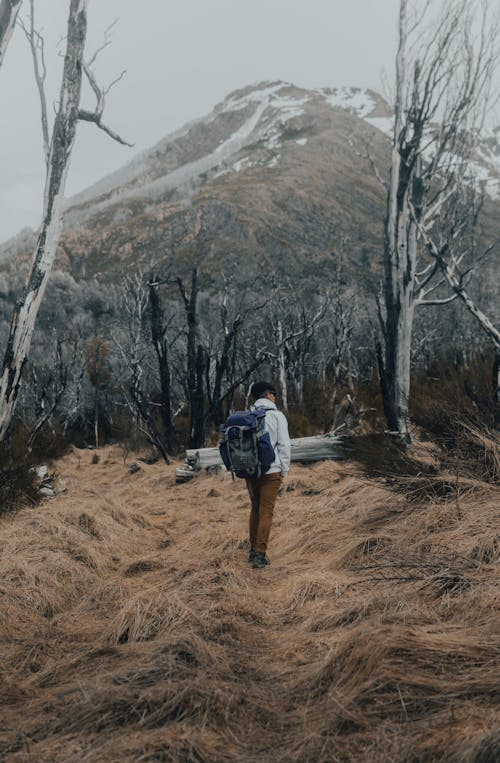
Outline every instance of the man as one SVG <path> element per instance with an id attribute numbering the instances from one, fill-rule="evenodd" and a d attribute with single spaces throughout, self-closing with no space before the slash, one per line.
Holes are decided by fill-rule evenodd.
<path id="1" fill-rule="evenodd" d="M 272 522 L 274 508 L 278 492 L 284 479 L 288 474 L 291 457 L 291 447 L 286 416 L 276 408 L 276 388 L 272 383 L 265 381 L 260 381 L 253 384 L 251 390 L 251 396 L 254 400 L 253 409 L 266 409 L 265 423 L 275 454 L 275 459 L 268 471 L 260 477 L 246 480 L 247 487 L 251 502 L 251 509 L 249 523 L 250 548 L 249 561 L 255 569 L 264 568 L 269 562 L 266 553 Z"/>

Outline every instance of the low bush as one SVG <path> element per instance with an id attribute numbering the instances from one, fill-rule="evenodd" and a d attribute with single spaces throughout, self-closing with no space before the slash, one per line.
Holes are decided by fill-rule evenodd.
<path id="1" fill-rule="evenodd" d="M 38 478 L 34 469 L 33 455 L 28 453 L 27 449 L 20 447 L 19 437 L 7 443 L 0 443 L 0 514 L 15 509 L 28 502 L 35 503 L 41 498 L 38 488 Z"/>
<path id="2" fill-rule="evenodd" d="M 491 482 L 497 482 L 500 476 L 499 450 L 500 440 L 498 432 L 494 431 L 495 410 L 491 382 L 492 357 L 485 352 L 466 364 L 438 361 L 413 380 L 410 404 L 411 420 L 434 438 L 442 450 L 441 466 Z"/>

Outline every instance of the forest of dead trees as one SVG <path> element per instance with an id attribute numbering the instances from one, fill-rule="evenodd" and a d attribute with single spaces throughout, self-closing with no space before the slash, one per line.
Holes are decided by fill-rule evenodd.
<path id="1" fill-rule="evenodd" d="M 44 45 L 34 26 L 34 6 L 31 2 L 31 25 L 21 24 L 30 46 L 40 98 L 47 171 L 43 218 L 25 286 L 5 281 L 0 284 L 0 342 L 5 351 L 0 380 L 0 441 L 22 429 L 29 448 L 44 434 L 95 447 L 112 438 L 137 444 L 147 442 L 166 460 L 185 446 L 199 447 L 211 440 L 230 409 L 245 404 L 249 385 L 257 376 L 271 376 L 280 385 L 282 406 L 288 413 L 293 434 L 300 435 L 375 420 L 408 444 L 411 440 L 412 374 L 442 387 L 446 375 L 457 376 L 457 397 L 466 396 L 492 426 L 498 423 L 498 385 L 500 336 L 492 318 L 479 308 L 480 286 L 473 279 L 495 251 L 496 241 L 479 248 L 477 231 L 486 189 L 473 173 L 473 153 L 490 103 L 498 27 L 486 3 L 479 14 L 463 0 L 447 4 L 434 27 L 413 16 L 408 0 L 400 0 L 391 164 L 387 173 L 373 164 L 373 172 L 386 190 L 385 240 L 380 262 L 385 272 L 380 294 L 369 296 L 343 277 L 342 258 L 349 258 L 348 243 L 322 293 L 297 290 L 297 284 L 269 280 L 246 290 L 229 274 L 205 274 L 196 268 L 181 278 L 178 264 L 166 258 L 162 271 L 132 271 L 114 286 L 75 281 L 69 274 L 52 271 L 61 232 L 65 181 L 78 120 L 91 121 L 115 140 L 125 142 L 102 121 L 107 89 L 99 85 L 91 69 L 97 55 L 84 57 L 88 1 L 71 0 L 60 99 L 50 136 L 40 63 Z M 0 2 L 0 66 L 10 38 L 20 3 Z M 97 102 L 94 111 L 80 106 L 82 76 L 86 77 Z M 468 371 L 482 368 L 482 379 L 467 377 Z"/>
<path id="2" fill-rule="evenodd" d="M 75 281 L 69 274 L 54 271 L 40 313 L 14 423 L 32 445 L 37 438 L 44 442 L 53 438 L 95 448 L 111 440 L 127 441 L 132 448 L 149 443 L 164 459 L 188 447 L 199 447 L 212 441 L 230 408 L 244 406 L 250 383 L 261 376 L 279 380 L 282 406 L 287 410 L 293 436 L 309 435 L 339 428 L 386 427 L 379 388 L 376 307 L 342 281 L 340 267 L 331 289 L 323 294 L 298 294 L 290 285 L 278 284 L 270 295 L 256 299 L 255 290 L 242 291 L 228 278 L 221 278 L 219 292 L 205 288 L 203 271 L 193 270 L 189 279 L 155 273 L 130 275 L 114 286 Z M 454 384 L 457 395 L 464 395 L 493 425 L 494 409 L 491 374 L 494 354 L 461 304 L 453 303 L 444 307 L 429 307 L 415 326 L 412 356 L 413 377 L 427 384 L 430 397 Z M 4 282 L 0 282 L 0 321 L 3 340 L 15 292 Z"/>

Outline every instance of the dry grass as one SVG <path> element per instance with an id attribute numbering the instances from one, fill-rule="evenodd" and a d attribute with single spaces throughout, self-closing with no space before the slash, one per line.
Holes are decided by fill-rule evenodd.
<path id="1" fill-rule="evenodd" d="M 1 689 L 0 760 L 19 762 L 100 761 L 168 761 L 172 763 L 282 762 L 477 763 L 498 762 L 500 713 L 497 695 L 500 681 L 498 487 L 473 479 L 450 493 L 425 491 L 422 484 L 397 492 L 379 477 L 361 477 L 352 465 L 329 463 L 294 467 L 278 501 L 270 549 L 271 567 L 252 571 L 247 562 L 247 498 L 244 483 L 213 474 L 186 485 L 174 485 L 174 466 L 148 465 L 132 475 L 117 450 L 105 449 L 98 464 L 91 464 L 92 453 L 69 454 L 56 467 L 69 490 L 36 508 L 0 517 L 0 685 Z M 423 482 L 447 483 L 447 477 L 428 471 Z M 418 473 L 398 476 L 398 480 L 418 480 Z"/>

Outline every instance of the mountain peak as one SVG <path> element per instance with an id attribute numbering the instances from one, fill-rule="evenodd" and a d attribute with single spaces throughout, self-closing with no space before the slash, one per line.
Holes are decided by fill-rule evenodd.
<path id="1" fill-rule="evenodd" d="M 312 130 L 318 119 L 324 123 L 334 119 L 332 110 L 346 111 L 386 133 L 390 126 L 390 109 L 382 97 L 372 91 L 354 87 L 305 89 L 283 81 L 264 81 L 233 91 L 205 117 L 191 122 L 165 138 L 123 167 L 69 200 L 65 222 L 72 227 L 78 226 L 81 221 L 97 211 L 126 197 L 145 198 L 173 191 L 190 195 L 193 185 L 199 185 L 199 179 L 209 173 L 218 175 L 248 167 L 249 163 L 240 154 L 245 148 L 260 144 L 270 152 L 268 166 L 272 168 L 279 163 L 278 148 L 282 141 L 284 132 L 297 132 L 297 143 L 305 145 L 307 140 L 298 133 L 305 131 L 306 122 Z"/>
<path id="2" fill-rule="evenodd" d="M 214 108 L 214 113 L 239 110 L 245 108 L 252 103 L 267 103 L 275 108 L 297 108 L 314 99 L 322 99 L 332 107 L 347 110 L 361 118 L 391 118 L 392 110 L 388 103 L 375 91 L 358 87 L 322 88 L 306 89 L 284 81 L 264 81 L 257 84 L 233 91 L 219 104 Z"/>

